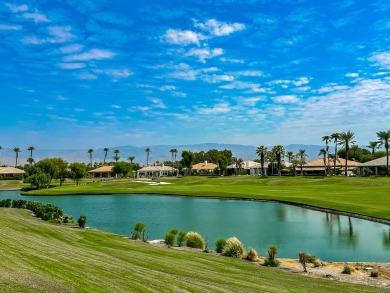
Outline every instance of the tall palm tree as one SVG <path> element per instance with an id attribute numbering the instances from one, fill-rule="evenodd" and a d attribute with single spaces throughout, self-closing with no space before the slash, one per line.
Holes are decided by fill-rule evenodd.
<path id="1" fill-rule="evenodd" d="M 259 146 L 256 150 L 256 154 L 260 156 L 261 170 L 262 177 L 265 177 L 264 169 L 265 157 L 266 152 L 267 154 L 267 149 L 266 147 L 262 145 L 263 146 Z"/>
<path id="2" fill-rule="evenodd" d="M 147 165 L 148 167 L 149 154 L 150 156 L 151 149 L 150 148 L 146 148 L 145 151 L 147 154 Z"/>
<path id="3" fill-rule="evenodd" d="M 106 159 L 109 149 L 109 148 L 105 147 L 103 150 L 105 153 L 103 164 L 104 166 L 105 164 Z"/>
<path id="4" fill-rule="evenodd" d="M 172 174 L 174 170 L 174 164 L 175 150 L 177 150 L 173 148 L 169 151 L 171 154 L 172 168 Z"/>
<path id="5" fill-rule="evenodd" d="M 27 150 L 30 152 L 30 159 L 34 158 L 33 157 L 33 152 L 35 149 L 35 147 L 33 146 L 29 146 Z M 32 163 L 32 162 L 35 160 L 28 160 L 28 161 L 30 164 L 31 167 Z"/>
<path id="6" fill-rule="evenodd" d="M 174 156 L 174 167 L 175 165 L 177 175 L 178 175 L 177 168 L 177 155 L 178 151 L 175 147 L 173 150 Z"/>
<path id="7" fill-rule="evenodd" d="M 0 145 L 0 152 L 3 148 L 2 145 L 1 147 Z M 1 163 L 0 165 L 1 167 Z"/>
<path id="8" fill-rule="evenodd" d="M 344 148 L 346 153 L 345 170 L 345 176 L 348 176 L 347 172 L 348 164 L 348 152 L 350 148 L 350 145 L 355 143 L 354 139 L 355 137 L 354 132 L 353 132 L 349 130 L 347 132 L 343 131 L 345 132 L 340 133 L 340 138 L 339 136 L 340 142 L 339 140 L 339 145 L 342 145 Z"/>
<path id="9" fill-rule="evenodd" d="M 328 161 L 328 166 L 329 164 L 329 142 L 331 141 L 331 137 L 330 135 L 326 135 L 322 137 L 322 141 L 325 141 L 326 145 L 326 154 Z M 328 167 L 329 169 L 329 166 Z"/>
<path id="10" fill-rule="evenodd" d="M 33 164 L 34 160 L 32 157 L 28 157 L 30 158 L 27 158 L 27 162 L 31 165 L 30 166 Z"/>
<path id="11" fill-rule="evenodd" d="M 121 152 L 117 149 L 115 149 L 114 152 L 115 156 L 112 158 L 115 160 L 116 164 L 120 158 L 119 153 Z"/>
<path id="12" fill-rule="evenodd" d="M 16 158 L 15 163 L 15 167 L 17 167 L 18 158 L 19 154 L 19 152 L 21 152 L 20 148 L 19 147 L 15 147 L 13 150 L 15 153 Z"/>
<path id="13" fill-rule="evenodd" d="M 281 176 L 281 161 L 282 159 L 285 155 L 285 151 L 282 145 L 277 145 L 272 148 L 272 149 L 275 154 L 278 168 L 278 176 Z"/>
<path id="14" fill-rule="evenodd" d="M 92 154 L 94 151 L 95 150 L 91 148 L 87 150 L 89 151 L 88 152 L 90 156 L 90 163 L 91 169 L 93 167 L 92 160 Z"/>
<path id="15" fill-rule="evenodd" d="M 134 158 L 135 160 L 135 156 L 128 156 L 128 160 L 129 160 L 132 165 L 133 163 Z"/>
<path id="16" fill-rule="evenodd" d="M 356 155 L 357 155 L 359 150 L 359 146 L 357 144 L 353 144 L 350 149 L 352 153 L 351 156 L 352 154 L 352 159 L 355 159 L 356 161 Z"/>
<path id="17" fill-rule="evenodd" d="M 318 156 L 323 156 L 324 170 L 325 177 L 327 174 L 327 153 L 326 149 L 322 149 L 324 148 L 320 149 Z"/>
<path id="18" fill-rule="evenodd" d="M 336 174 L 336 164 L 338 159 L 337 156 L 337 151 L 338 141 L 340 138 L 340 133 L 336 133 L 338 132 L 331 134 L 331 139 L 334 141 L 335 145 L 335 149 L 333 161 L 334 164 L 333 168 L 334 166 L 334 173 L 332 174 Z"/>
<path id="19" fill-rule="evenodd" d="M 301 176 L 303 176 L 303 165 L 306 163 L 306 159 L 308 156 L 305 149 L 300 149 L 297 154 L 299 163 L 300 164 Z"/>
<path id="20" fill-rule="evenodd" d="M 368 146 L 365 147 L 372 149 L 371 150 L 371 155 L 373 156 L 375 154 L 375 150 L 380 147 L 381 144 L 380 141 L 370 141 Z"/>
<path id="21" fill-rule="evenodd" d="M 390 134 L 390 130 L 386 130 L 388 131 L 380 131 L 376 133 L 380 143 L 385 146 L 386 152 L 386 176 L 389 176 L 389 148 Z"/>
<path id="22" fill-rule="evenodd" d="M 276 155 L 273 150 L 272 148 L 269 152 L 268 150 L 266 154 L 267 160 L 268 161 L 269 161 L 271 165 L 271 175 L 274 175 L 274 163 L 276 159 Z"/>
<path id="23" fill-rule="evenodd" d="M 294 154 L 294 152 L 292 151 L 288 151 L 287 150 L 286 155 L 288 159 L 288 160 L 290 164 L 293 158 Z"/>

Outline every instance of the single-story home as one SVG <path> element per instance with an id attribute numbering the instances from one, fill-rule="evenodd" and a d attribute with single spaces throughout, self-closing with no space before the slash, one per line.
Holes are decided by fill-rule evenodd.
<path id="1" fill-rule="evenodd" d="M 167 166 L 145 166 L 137 171 L 137 177 L 140 178 L 150 178 L 157 177 L 168 176 L 173 173 L 176 172 L 177 169 Z"/>
<path id="2" fill-rule="evenodd" d="M 110 178 L 115 177 L 115 173 L 113 171 L 113 166 L 104 166 L 88 171 L 89 178 Z"/>
<path id="3" fill-rule="evenodd" d="M 323 174 L 325 171 L 324 160 L 323 158 L 319 158 L 307 162 L 307 163 L 303 165 L 303 172 L 313 174 L 317 173 L 318 174 Z M 336 162 L 336 169 L 340 170 L 344 173 L 344 170 L 346 159 L 340 158 L 338 158 Z M 348 168 L 348 174 L 352 173 L 352 169 L 355 169 L 359 163 L 360 162 L 348 160 L 347 162 Z M 326 158 L 326 166 L 329 166 L 329 169 L 332 170 L 334 169 L 334 159 L 330 158 L 329 159 L 329 163 Z M 299 163 L 296 167 L 298 173 L 299 171 L 300 173 L 300 167 Z"/>
<path id="4" fill-rule="evenodd" d="M 25 171 L 14 167 L 0 167 L 0 178 L 3 177 L 18 177 L 18 176 L 22 178 L 24 177 Z"/>
<path id="5" fill-rule="evenodd" d="M 206 161 L 205 162 L 196 164 L 192 166 L 191 171 L 200 174 L 205 174 L 210 173 L 217 169 L 218 167 L 218 165 L 213 163 L 210 163 Z"/>
<path id="6" fill-rule="evenodd" d="M 257 163 L 249 167 L 250 172 L 248 173 L 252 176 L 261 176 L 262 174 L 262 172 L 261 163 Z M 268 168 L 268 166 L 269 162 L 264 162 L 264 176 L 267 176 Z"/>
<path id="7" fill-rule="evenodd" d="M 387 165 L 387 157 L 385 156 L 377 159 L 375 159 L 364 163 L 360 163 L 356 166 L 359 168 L 359 174 L 363 176 L 365 175 L 364 167 L 365 168 L 373 169 L 374 171 L 375 176 L 378 176 L 378 168 L 381 167 L 386 167 Z M 390 162 L 390 158 L 389 156 L 389 160 Z"/>

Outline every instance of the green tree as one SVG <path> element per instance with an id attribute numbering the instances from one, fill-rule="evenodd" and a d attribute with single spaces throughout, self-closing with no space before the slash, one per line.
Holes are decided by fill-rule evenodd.
<path id="1" fill-rule="evenodd" d="M 27 180 L 30 184 L 32 188 L 40 189 L 47 188 L 50 184 L 50 176 L 47 174 L 41 171 L 39 171 L 27 178 Z"/>
<path id="2" fill-rule="evenodd" d="M 318 156 L 323 156 L 324 170 L 325 177 L 327 174 L 327 155 L 328 151 L 327 153 L 326 149 L 322 149 L 324 148 L 320 149 Z"/>
<path id="3" fill-rule="evenodd" d="M 75 181 L 77 186 L 79 185 L 79 181 L 87 175 L 86 167 L 85 164 L 76 162 L 69 164 L 69 166 L 71 173 L 72 179 Z"/>
<path id="4" fill-rule="evenodd" d="M 19 154 L 21 151 L 19 147 L 14 147 L 16 148 L 13 148 L 14 153 L 15 151 L 15 167 L 17 167 L 18 159 Z"/>
<path id="5" fill-rule="evenodd" d="M 355 143 L 354 139 L 355 137 L 353 132 L 349 130 L 347 132 L 343 131 L 345 132 L 340 133 L 340 138 L 339 145 L 343 146 L 346 152 L 345 169 L 345 176 L 347 176 L 348 164 L 348 153 L 351 144 Z"/>
<path id="6" fill-rule="evenodd" d="M 103 165 L 105 165 L 106 161 L 107 153 L 108 155 L 109 148 L 105 147 L 103 150 L 105 154 L 104 156 Z"/>
<path id="7" fill-rule="evenodd" d="M 133 162 L 135 158 L 135 156 L 128 156 L 128 160 L 130 161 L 131 165 L 133 165 Z"/>
<path id="8" fill-rule="evenodd" d="M 386 130 L 388 131 L 380 131 L 376 133 L 380 143 L 383 145 L 384 145 L 386 152 L 386 176 L 389 176 L 389 148 L 390 134 L 390 130 Z"/>
<path id="9" fill-rule="evenodd" d="M 68 163 L 61 158 L 46 158 L 39 161 L 35 164 L 36 169 L 41 171 L 49 175 L 50 177 L 50 184 L 53 179 L 58 179 L 60 180 L 60 184 L 61 186 L 68 174 L 67 167 L 68 167 Z"/>
<path id="10" fill-rule="evenodd" d="M 115 149 L 114 152 L 115 156 L 114 154 L 113 159 L 115 160 L 116 164 L 120 158 L 119 153 L 121 152 L 117 149 Z"/>
<path id="11" fill-rule="evenodd" d="M 30 160 L 26 160 L 30 163 L 31 166 L 34 161 L 35 160 L 31 160 L 33 158 L 33 152 L 35 149 L 35 147 L 33 146 L 29 146 L 27 150 L 30 152 L 30 156 L 29 158 Z"/>
<path id="12" fill-rule="evenodd" d="M 306 153 L 306 150 L 304 149 L 300 149 L 298 152 L 297 157 L 298 155 L 298 160 L 300 167 L 301 172 L 301 176 L 303 176 L 303 166 L 306 162 L 306 158 L 308 157 Z"/>
<path id="13" fill-rule="evenodd" d="M 92 168 L 93 167 L 92 160 L 92 155 L 94 151 L 94 149 L 90 148 L 89 150 L 88 148 L 88 153 L 90 157 L 90 167 Z"/>
<path id="14" fill-rule="evenodd" d="M 221 175 L 225 175 L 225 172 L 227 168 L 229 160 L 228 162 L 228 159 L 224 156 L 226 155 L 220 154 L 218 159 L 218 163 L 221 174 Z"/>
<path id="15" fill-rule="evenodd" d="M 146 160 L 147 158 L 147 163 L 146 161 L 148 167 L 148 163 L 151 150 L 150 148 L 146 148 L 145 151 L 147 155 Z"/>
<path id="16" fill-rule="evenodd" d="M 269 150 L 271 151 L 267 151 L 266 155 L 267 159 L 268 162 L 269 160 L 271 167 L 271 175 L 274 175 L 274 166 L 276 159 L 276 155 L 273 149 Z"/>
<path id="17" fill-rule="evenodd" d="M 333 165 L 334 173 L 332 174 L 336 174 L 336 165 L 338 160 L 337 153 L 338 140 L 340 139 L 340 133 L 334 132 L 336 133 L 331 134 L 331 138 L 334 142 L 335 146 L 334 159 L 333 157 L 334 162 L 333 160 L 334 167 Z"/>
<path id="18" fill-rule="evenodd" d="M 265 177 L 264 166 L 265 160 L 265 156 L 267 152 L 267 149 L 264 145 L 260 146 L 256 149 L 256 153 L 260 158 L 261 167 L 261 171 L 262 177 Z"/>
<path id="19" fill-rule="evenodd" d="M 294 152 L 292 151 L 288 151 L 287 150 L 286 155 L 288 159 L 288 161 L 290 164 L 294 155 Z"/>
<path id="20" fill-rule="evenodd" d="M 332 139 L 330 135 L 326 135 L 322 137 L 322 141 L 325 141 L 326 147 L 326 149 L 325 147 L 327 159 L 328 167 L 326 168 L 329 168 L 329 143 Z M 325 174 L 326 176 L 326 171 Z"/>
<path id="21" fill-rule="evenodd" d="M 85 228 L 86 223 L 87 221 L 87 217 L 85 215 L 81 215 L 78 219 L 77 221 L 80 228 Z"/>
<path id="22" fill-rule="evenodd" d="M 0 152 L 3 148 L 2 145 L 1 147 L 0 145 Z M 0 165 L 1 167 L 1 163 Z"/>
<path id="23" fill-rule="evenodd" d="M 112 169 L 114 173 L 123 177 L 123 176 L 127 176 L 132 169 L 132 165 L 133 164 L 122 161 L 123 162 L 118 162 L 113 165 L 113 169 Z"/>
<path id="24" fill-rule="evenodd" d="M 30 157 L 28 159 L 27 157 L 27 162 L 28 162 L 31 167 L 34 162 L 34 159 Z"/>
<path id="25" fill-rule="evenodd" d="M 282 145 L 277 145 L 273 147 L 272 150 L 275 155 L 278 169 L 278 176 L 281 176 L 281 171 L 282 167 L 281 161 L 282 159 L 285 155 L 285 151 Z"/>
<path id="26" fill-rule="evenodd" d="M 373 157 L 375 153 L 375 151 L 379 146 L 380 148 L 380 144 L 382 144 L 378 141 L 370 141 L 368 146 L 366 146 L 366 147 L 371 149 L 371 153 Z"/>
<path id="27" fill-rule="evenodd" d="M 189 175 L 191 171 L 194 160 L 194 153 L 190 151 L 185 151 L 187 150 L 183 151 L 182 150 L 181 158 L 182 156 L 181 163 L 186 169 L 186 175 Z"/>

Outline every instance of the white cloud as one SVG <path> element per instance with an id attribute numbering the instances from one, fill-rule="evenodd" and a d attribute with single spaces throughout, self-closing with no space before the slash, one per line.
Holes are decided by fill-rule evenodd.
<path id="1" fill-rule="evenodd" d="M 162 86 L 159 88 L 161 92 L 162 91 L 171 91 L 176 89 L 176 87 L 171 85 L 165 85 L 163 86 Z"/>
<path id="2" fill-rule="evenodd" d="M 97 76 L 89 72 L 83 72 L 81 73 L 77 76 L 81 79 L 88 80 L 92 80 L 97 79 Z"/>
<path id="3" fill-rule="evenodd" d="M 108 50 L 98 49 L 92 49 L 88 51 L 83 53 L 70 55 L 63 57 L 64 61 L 81 61 L 98 60 L 111 59 L 117 54 L 113 52 Z"/>
<path id="4" fill-rule="evenodd" d="M 26 19 L 32 19 L 35 23 L 44 22 L 50 22 L 50 21 L 44 14 L 38 13 L 36 10 L 34 13 L 26 12 L 20 16 Z"/>
<path id="5" fill-rule="evenodd" d="M 244 63 L 244 60 L 240 59 L 236 59 L 230 58 L 222 57 L 219 59 L 223 62 L 235 63 L 242 64 Z"/>
<path id="6" fill-rule="evenodd" d="M 280 95 L 282 96 L 277 96 L 272 98 L 272 100 L 278 103 L 295 103 L 299 101 L 298 97 L 294 95 Z"/>
<path id="7" fill-rule="evenodd" d="M 154 108 L 157 108 L 164 109 L 168 107 L 159 99 L 155 98 L 150 98 L 152 99 L 148 99 L 152 102 L 152 105 L 150 105 Z"/>
<path id="8" fill-rule="evenodd" d="M 220 86 L 220 88 L 227 89 L 250 89 L 255 91 L 259 89 L 260 89 L 260 84 L 253 83 L 240 81 L 235 80 L 235 81 L 232 82 L 228 84 Z"/>
<path id="9" fill-rule="evenodd" d="M 22 29 L 22 26 L 20 25 L 12 25 L 4 24 L 0 24 L 0 30 L 16 30 L 18 31 Z"/>
<path id="10" fill-rule="evenodd" d="M 52 27 L 48 27 L 48 31 L 51 36 L 53 36 L 53 38 L 48 39 L 48 42 L 55 43 L 59 43 L 66 42 L 74 38 L 74 35 L 70 33 L 71 29 L 71 27 L 69 26 L 50 26 Z"/>
<path id="11" fill-rule="evenodd" d="M 97 74 L 103 74 L 111 77 L 116 80 L 126 78 L 132 75 L 134 73 L 127 69 L 94 69 L 93 72 Z"/>
<path id="12" fill-rule="evenodd" d="M 244 98 L 242 101 L 243 104 L 249 106 L 254 106 L 260 101 L 262 101 L 266 98 L 262 97 L 253 97 L 249 98 Z"/>
<path id="13" fill-rule="evenodd" d="M 293 81 L 293 83 L 295 86 L 299 86 L 304 85 L 309 83 L 309 78 L 305 77 L 301 77 L 297 80 Z"/>
<path id="14" fill-rule="evenodd" d="M 383 53 L 378 53 L 369 58 L 368 60 L 375 63 L 376 64 L 382 66 L 382 67 L 390 69 L 390 52 L 381 52 Z"/>
<path id="15" fill-rule="evenodd" d="M 227 103 L 219 103 L 221 104 L 217 104 L 210 108 L 199 108 L 198 111 L 199 114 L 204 114 L 208 115 L 213 114 L 220 114 L 227 113 L 231 111 L 231 108 L 229 104 Z"/>
<path id="16" fill-rule="evenodd" d="M 24 5 L 14 5 L 9 3 L 5 3 L 5 4 L 11 11 L 11 12 L 15 13 L 27 11 L 29 9 L 27 5 L 23 4 Z"/>
<path id="17" fill-rule="evenodd" d="M 246 76 L 253 77 L 262 76 L 263 74 L 263 72 L 255 70 L 244 70 L 242 71 L 238 71 L 234 73 L 235 75 L 240 76 Z"/>
<path id="18" fill-rule="evenodd" d="M 73 109 L 77 112 L 84 112 L 85 110 L 86 109 L 79 108 L 75 108 Z"/>
<path id="19" fill-rule="evenodd" d="M 118 105 L 111 105 L 111 107 L 117 109 L 121 109 L 122 107 Z"/>
<path id="20" fill-rule="evenodd" d="M 200 28 L 210 33 L 215 36 L 225 36 L 237 31 L 241 31 L 241 30 L 245 29 L 245 25 L 240 23 L 234 23 L 230 24 L 222 22 L 220 22 L 214 19 L 211 19 L 204 23 L 195 23 L 195 26 Z"/>
<path id="21" fill-rule="evenodd" d="M 57 99 L 61 101 L 63 101 L 68 100 L 66 98 L 60 95 L 56 97 L 58 98 Z"/>
<path id="22" fill-rule="evenodd" d="M 72 45 L 64 46 L 59 48 L 59 51 L 64 54 L 69 54 L 78 52 L 82 50 L 83 49 L 83 45 L 77 44 L 70 44 Z"/>
<path id="23" fill-rule="evenodd" d="M 208 48 L 192 48 L 184 55 L 189 56 L 191 56 L 199 58 L 199 60 L 203 63 L 207 62 L 206 61 L 206 59 L 210 59 L 223 54 L 223 50 L 220 48 L 216 48 L 211 50 Z"/>
<path id="24" fill-rule="evenodd" d="M 360 75 L 357 73 L 348 73 L 344 76 L 349 77 L 357 77 Z"/>
<path id="25" fill-rule="evenodd" d="M 164 38 L 167 43 L 181 45 L 197 44 L 197 45 L 201 44 L 199 42 L 204 39 L 204 36 L 195 32 L 188 30 L 180 30 L 170 29 L 168 30 L 167 30 L 164 36 Z"/>
<path id="26" fill-rule="evenodd" d="M 234 77 L 233 76 L 224 74 L 225 75 L 219 75 L 214 74 L 210 75 L 204 75 L 202 76 L 202 80 L 208 83 L 217 83 L 225 81 L 233 81 L 234 79 Z"/>
<path id="27" fill-rule="evenodd" d="M 86 67 L 84 63 L 58 63 L 57 66 L 63 69 L 78 69 Z"/>

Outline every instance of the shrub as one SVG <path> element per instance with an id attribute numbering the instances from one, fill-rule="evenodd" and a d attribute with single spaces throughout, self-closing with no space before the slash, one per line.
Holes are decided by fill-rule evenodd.
<path id="1" fill-rule="evenodd" d="M 174 245 L 175 241 L 175 235 L 171 233 L 166 233 L 164 237 L 164 238 L 166 245 L 168 245 L 169 248 L 170 246 Z"/>
<path id="2" fill-rule="evenodd" d="M 379 271 L 377 270 L 372 270 L 370 276 L 370 277 L 377 278 L 378 278 L 379 274 Z"/>
<path id="3" fill-rule="evenodd" d="M 352 266 L 351 266 L 347 264 L 346 264 L 343 269 L 342 274 L 351 274 L 356 271 L 355 270 Z"/>
<path id="4" fill-rule="evenodd" d="M 187 233 L 185 231 L 181 231 L 178 233 L 177 242 L 178 246 L 181 247 L 186 240 L 187 236 Z"/>
<path id="5" fill-rule="evenodd" d="M 87 219 L 88 218 L 84 215 L 81 215 L 78 219 L 77 221 L 80 228 L 85 228 L 86 223 Z"/>
<path id="6" fill-rule="evenodd" d="M 224 246 L 222 253 L 225 256 L 227 256 L 235 258 L 241 258 L 244 256 L 245 252 L 244 248 L 240 240 L 239 240 L 235 237 L 231 237 L 226 240 L 226 244 Z"/>
<path id="7" fill-rule="evenodd" d="M 132 235 L 131 237 L 133 240 L 142 239 L 144 242 L 145 240 L 146 226 L 146 224 L 142 222 L 137 222 L 134 226 L 132 231 Z"/>
<path id="8" fill-rule="evenodd" d="M 3 199 L 5 200 L 1 200 L 0 203 L 0 207 L 10 208 L 12 203 L 11 199 Z"/>
<path id="9" fill-rule="evenodd" d="M 280 265 L 280 262 L 276 260 L 276 256 L 278 252 L 277 247 L 274 245 L 273 245 L 268 248 L 268 258 L 265 260 L 264 265 L 267 266 L 276 267 Z"/>
<path id="10" fill-rule="evenodd" d="M 172 228 L 168 233 L 172 234 L 176 236 L 178 234 L 179 230 L 176 228 Z"/>
<path id="11" fill-rule="evenodd" d="M 199 233 L 190 231 L 190 232 L 187 233 L 186 242 L 187 247 L 202 249 L 202 250 L 205 249 L 205 242 L 201 235 Z"/>
<path id="12" fill-rule="evenodd" d="M 278 267 L 280 264 L 281 263 L 277 260 L 270 260 L 268 257 L 264 262 L 264 266 L 274 267 Z"/>
<path id="13" fill-rule="evenodd" d="M 220 238 L 218 239 L 217 239 L 215 244 L 216 248 L 216 252 L 221 253 L 222 253 L 224 247 L 226 243 L 226 240 L 224 238 Z"/>
<path id="14" fill-rule="evenodd" d="M 258 260 L 258 254 L 256 250 L 252 248 L 251 247 L 246 257 L 247 260 L 254 261 Z"/>

